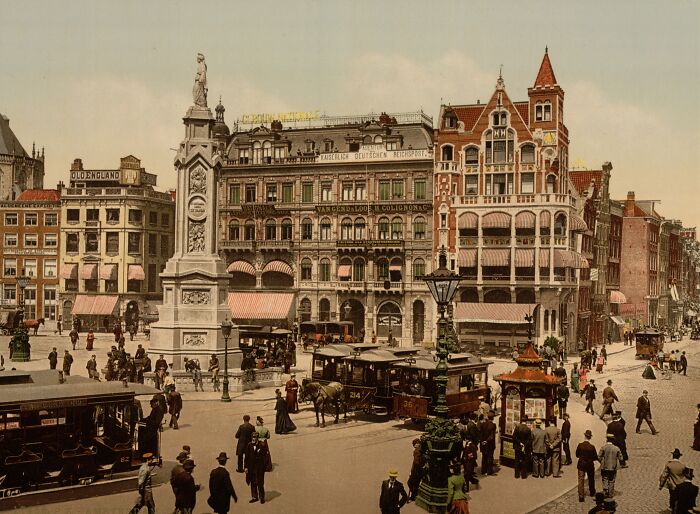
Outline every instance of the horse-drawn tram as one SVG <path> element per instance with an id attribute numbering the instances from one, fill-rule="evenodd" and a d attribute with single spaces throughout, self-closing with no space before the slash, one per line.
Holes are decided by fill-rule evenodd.
<path id="1" fill-rule="evenodd" d="M 393 412 L 395 416 L 416 419 L 425 419 L 434 414 L 434 408 L 437 402 L 437 390 L 435 380 L 436 364 L 432 354 L 421 353 L 414 358 L 395 363 L 392 368 L 397 372 L 395 378 L 398 382 L 393 399 Z M 448 361 L 448 380 L 446 388 L 446 396 L 449 416 L 458 417 L 466 413 L 476 411 L 480 403 L 479 396 L 487 396 L 488 366 L 493 363 L 467 353 L 450 354 Z"/>
<path id="2" fill-rule="evenodd" d="M 646 328 L 635 333 L 636 349 L 636 358 L 649 359 L 656 356 L 660 350 L 663 350 L 664 346 L 664 335 L 656 329 Z"/>
<path id="3" fill-rule="evenodd" d="M 344 371 L 345 363 L 344 358 L 356 353 L 360 353 L 379 348 L 379 344 L 357 343 L 355 344 L 336 344 L 323 347 L 319 347 L 314 350 L 312 360 L 312 379 L 315 381 L 327 382 L 334 381 L 342 382 L 344 379 Z"/>
<path id="4" fill-rule="evenodd" d="M 141 409 L 137 396 L 142 395 L 152 396 L 158 390 L 137 383 L 101 382 L 78 376 L 63 377 L 58 370 L 38 371 L 10 371 L 0 373 L 0 500 L 38 489 L 80 484 L 87 485 L 98 479 L 111 479 L 113 474 L 134 470 L 141 464 L 141 454 L 148 452 L 159 454 L 158 433 L 146 424 L 140 427 Z"/>

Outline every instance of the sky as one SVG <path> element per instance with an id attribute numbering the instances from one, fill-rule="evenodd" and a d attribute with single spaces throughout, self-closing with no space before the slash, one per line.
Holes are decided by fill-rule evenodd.
<path id="1" fill-rule="evenodd" d="M 34 141 L 46 151 L 46 188 L 67 180 L 72 159 L 81 157 L 86 168 L 117 168 L 120 157 L 134 154 L 149 172 L 157 173 L 160 188 L 175 187 L 174 151 L 185 134 L 181 119 L 190 105 L 197 51 L 206 54 L 210 108 L 222 97 L 229 126 L 242 114 L 316 110 L 331 115 L 423 111 L 436 117 L 441 102 L 454 104 L 484 102 L 492 95 L 501 64 L 507 92 L 513 101 L 527 100 L 527 88 L 533 85 L 546 45 L 558 82 L 565 92 L 565 122 L 570 132 L 570 163 L 597 170 L 604 161 L 613 162 L 611 193 L 617 200 L 634 190 L 638 199 L 660 200 L 657 210 L 665 217 L 681 219 L 687 227 L 700 225 L 700 212 L 695 207 L 700 182 L 696 157 L 700 141 L 700 2 L 695 0 L 653 1 L 446 1 L 245 1 L 69 1 L 0 0 L 0 49 L 3 53 L 0 107 L 27 152 Z"/>

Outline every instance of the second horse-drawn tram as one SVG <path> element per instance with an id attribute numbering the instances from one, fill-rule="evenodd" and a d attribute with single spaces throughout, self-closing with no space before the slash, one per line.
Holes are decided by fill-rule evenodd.
<path id="1" fill-rule="evenodd" d="M 657 330 L 652 328 L 647 328 L 635 332 L 636 350 L 636 358 L 649 359 L 656 356 L 660 350 L 662 351 L 664 347 L 664 334 Z"/>
<path id="2" fill-rule="evenodd" d="M 394 368 L 397 372 L 395 378 L 398 382 L 393 399 L 393 411 L 395 416 L 414 419 L 425 419 L 435 414 L 434 409 L 437 402 L 437 389 L 435 380 L 436 364 L 432 354 L 421 354 L 394 364 Z M 488 366 L 494 363 L 468 353 L 455 353 L 448 357 L 448 380 L 446 388 L 446 396 L 449 416 L 455 418 L 467 413 L 476 411 L 480 403 L 479 396 L 488 396 Z"/>
<path id="3" fill-rule="evenodd" d="M 154 396 L 159 390 L 137 383 L 101 382 L 78 376 L 64 376 L 57 370 L 37 371 L 9 371 L 0 373 L 0 499 L 18 495 L 33 490 L 79 484 L 87 485 L 100 478 L 111 478 L 113 474 L 134 470 L 142 463 L 141 456 L 148 452 L 159 454 L 159 441 L 157 431 L 140 422 L 143 416 L 138 395 Z"/>

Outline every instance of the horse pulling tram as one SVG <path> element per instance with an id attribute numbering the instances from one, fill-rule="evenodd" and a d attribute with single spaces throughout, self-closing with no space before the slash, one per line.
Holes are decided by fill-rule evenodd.
<path id="1" fill-rule="evenodd" d="M 663 350 L 664 344 L 664 335 L 657 330 L 649 328 L 635 332 L 636 348 L 636 358 L 649 359 L 656 356 L 659 350 Z"/>
<path id="2" fill-rule="evenodd" d="M 159 456 L 159 441 L 157 431 L 147 437 L 144 426 L 140 428 L 141 406 L 136 397 L 140 395 L 152 396 L 157 390 L 141 384 L 125 384 L 121 382 L 99 382 L 85 377 L 69 376 L 62 379 L 58 370 L 12 371 L 0 373 L 0 499 L 13 497 L 32 490 L 78 484 L 87 485 L 98 479 L 111 479 L 113 474 L 134 470 L 142 463 L 141 454 L 154 451 Z"/>

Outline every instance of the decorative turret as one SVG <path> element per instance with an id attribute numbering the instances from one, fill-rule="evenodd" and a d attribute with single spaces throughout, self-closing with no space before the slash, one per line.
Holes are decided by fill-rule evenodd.
<path id="1" fill-rule="evenodd" d="M 221 96 L 219 102 L 215 109 L 216 115 L 216 119 L 215 123 L 213 127 L 212 134 L 215 138 L 228 137 L 230 134 L 229 128 L 227 126 L 224 119 L 225 108 L 221 102 Z"/>
<path id="2" fill-rule="evenodd" d="M 552 66 L 551 62 L 548 55 L 548 49 L 546 46 L 544 56 L 537 76 L 534 85 L 535 88 L 540 87 L 549 87 L 557 85 L 556 78 Z"/>

